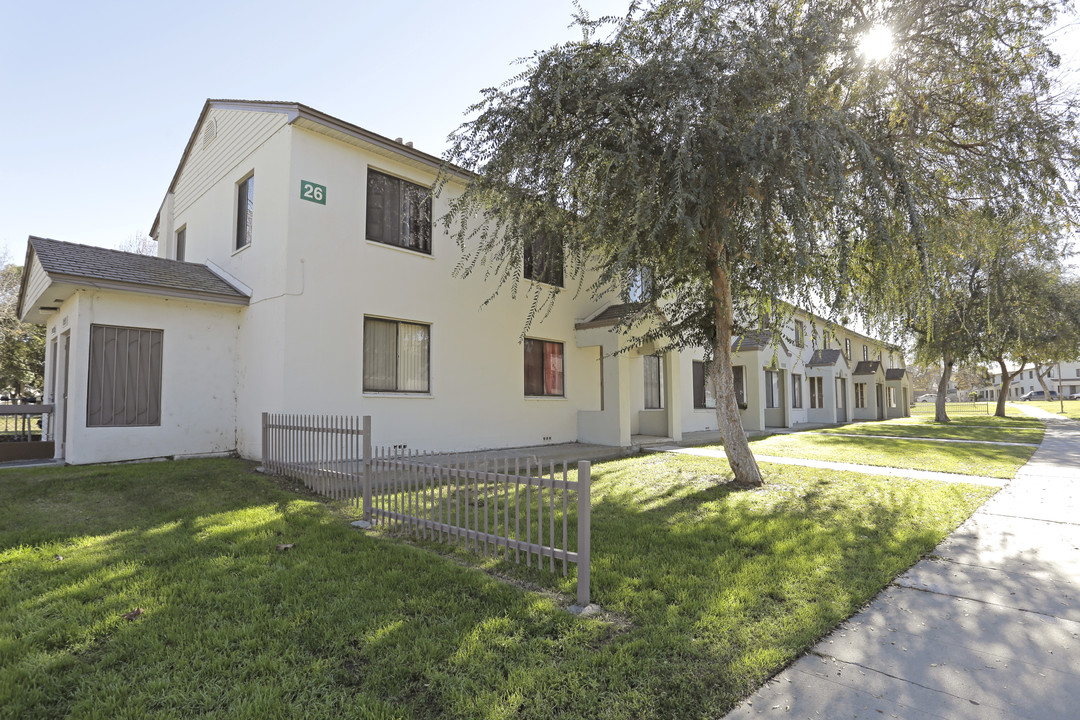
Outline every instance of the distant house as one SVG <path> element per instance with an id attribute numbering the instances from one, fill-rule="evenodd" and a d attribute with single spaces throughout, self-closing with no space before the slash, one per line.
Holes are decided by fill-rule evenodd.
<path id="1" fill-rule="evenodd" d="M 611 329 L 628 309 L 619 302 L 560 293 L 551 312 L 520 338 L 529 300 L 501 295 L 481 310 L 493 287 L 481 277 L 453 278 L 459 248 L 434 220 L 447 211 L 445 196 L 432 199 L 429 192 L 443 161 L 403 144 L 296 103 L 207 101 L 151 228 L 161 257 L 151 258 L 31 236 L 17 311 L 23 319 L 47 325 L 46 401 L 57 405 L 53 425 L 58 457 L 74 463 L 225 453 L 261 458 L 261 412 L 371 414 L 376 442 L 437 450 L 461 450 L 577 441 L 629 447 L 639 435 L 681 439 L 686 432 L 716 429 L 714 394 L 700 351 L 671 352 L 635 346 Z M 747 430 L 904 415 L 911 398 L 899 350 L 799 311 L 788 327 L 735 339 L 736 390 Z M 571 284 L 558 267 L 529 261 L 522 269 L 525 283 Z M 460 171 L 445 193 L 459 192 L 469 177 Z"/>
<path id="2" fill-rule="evenodd" d="M 1054 364 L 1045 380 L 1048 388 L 1056 393 L 1060 387 L 1065 399 L 1080 392 L 1080 359 Z M 1023 395 L 1031 391 L 1044 389 L 1035 375 L 1034 365 L 1027 365 L 1020 374 L 1012 380 L 1008 392 L 1008 400 L 1018 400 Z M 991 385 L 976 390 L 978 399 L 989 401 L 996 401 L 1000 395 L 1002 384 L 1001 371 L 991 374 Z M 1016 372 L 1016 367 L 1008 369 L 1010 373 Z"/>

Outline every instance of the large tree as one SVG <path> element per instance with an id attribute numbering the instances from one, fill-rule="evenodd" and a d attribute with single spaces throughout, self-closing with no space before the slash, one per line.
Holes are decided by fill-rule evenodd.
<path id="1" fill-rule="evenodd" d="M 446 217 L 463 251 L 462 274 L 482 269 L 517 290 L 525 248 L 565 254 L 566 267 L 580 279 L 591 269 L 599 279 L 577 289 L 601 296 L 645 292 L 635 316 L 641 339 L 664 340 L 671 347 L 703 346 L 709 350 L 718 390 L 717 417 L 736 482 L 752 486 L 763 481 L 741 427 L 733 383 L 732 340 L 749 325 L 784 312 L 782 300 L 812 308 L 854 306 L 885 307 L 868 296 L 897 296 L 903 291 L 885 279 L 897 247 L 923 247 L 923 215 L 967 198 L 1010 197 L 1057 206 L 1068 191 L 1063 138 L 1072 133 L 1073 108 L 1055 101 L 1052 76 L 1057 60 L 1043 38 L 1060 8 L 1055 2 L 959 0 L 951 3 L 772 0 L 668 0 L 631 6 L 626 16 L 595 21 L 580 13 L 581 40 L 534 53 L 520 74 L 502 87 L 486 90 L 471 119 L 455 133 L 449 160 L 476 174 Z M 879 62 L 867 60 L 865 38 L 881 25 L 891 27 L 895 50 Z M 541 289 L 525 287 L 542 312 Z"/>
<path id="2" fill-rule="evenodd" d="M 15 312 L 23 268 L 8 263 L 5 258 L 0 258 L 0 388 L 14 393 L 16 397 L 22 396 L 29 385 L 39 392 L 44 388 L 45 326 L 23 323 L 16 317 Z"/>

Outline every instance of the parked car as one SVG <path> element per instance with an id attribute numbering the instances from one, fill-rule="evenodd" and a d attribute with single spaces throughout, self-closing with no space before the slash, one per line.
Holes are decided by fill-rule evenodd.
<path id="1" fill-rule="evenodd" d="M 1072 394 L 1067 396 L 1066 399 L 1071 400 L 1080 400 L 1080 393 L 1074 393 Z"/>
<path id="2" fill-rule="evenodd" d="M 935 394 L 924 394 L 917 397 L 916 400 L 917 403 L 935 402 L 937 397 Z"/>
<path id="3" fill-rule="evenodd" d="M 1045 394 L 1043 390 L 1033 390 L 1020 396 L 1020 399 L 1025 401 L 1040 400 L 1045 400 Z M 1056 390 L 1050 390 L 1050 399 L 1058 399 L 1058 394 Z"/>

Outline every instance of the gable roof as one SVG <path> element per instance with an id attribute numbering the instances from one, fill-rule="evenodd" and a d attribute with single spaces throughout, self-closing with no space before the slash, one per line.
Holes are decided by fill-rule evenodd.
<path id="1" fill-rule="evenodd" d="M 752 350 L 762 350 L 771 346 L 774 341 L 774 333 L 770 330 L 762 330 L 760 331 L 749 331 L 732 339 L 732 350 L 738 352 Z M 780 344 L 784 346 L 785 353 L 787 350 L 786 345 L 781 340 Z"/>
<path id="2" fill-rule="evenodd" d="M 804 364 L 807 366 L 824 366 L 835 365 L 840 358 L 842 354 L 841 350 L 837 349 L 819 349 L 814 351 L 813 355 L 809 361 Z"/>
<path id="3" fill-rule="evenodd" d="M 852 374 L 855 375 L 870 375 L 878 373 L 881 369 L 881 361 L 875 361 L 865 360 L 859 362 Z"/>
<path id="4" fill-rule="evenodd" d="M 638 310 L 642 306 L 634 303 L 622 303 L 608 306 L 589 320 L 575 324 L 575 329 L 580 330 L 598 327 L 610 326 L 614 326 L 623 320 L 632 317 Z"/>
<path id="5" fill-rule="evenodd" d="M 204 265 L 31 236 L 28 240 L 28 246 L 17 310 L 20 317 L 24 317 L 25 294 L 30 273 L 35 269 L 34 259 L 52 286 L 83 286 L 130 291 L 247 305 L 249 298 L 246 294 Z"/>
<path id="6" fill-rule="evenodd" d="M 185 147 L 166 193 L 166 197 L 175 190 L 185 164 L 199 135 L 199 131 L 211 110 L 218 109 L 279 113 L 287 115 L 286 124 L 324 132 L 339 139 L 358 140 L 386 151 L 402 155 L 437 170 L 443 170 L 463 178 L 473 177 L 472 173 L 458 166 L 447 162 L 436 156 L 420 151 L 405 143 L 380 135 L 297 102 L 239 100 L 235 99 L 207 99 Z M 149 235 L 154 237 L 160 220 L 160 211 L 154 218 Z"/>
<path id="7" fill-rule="evenodd" d="M 901 380 L 905 377 L 906 369 L 902 368 L 890 368 L 885 371 L 886 380 Z"/>

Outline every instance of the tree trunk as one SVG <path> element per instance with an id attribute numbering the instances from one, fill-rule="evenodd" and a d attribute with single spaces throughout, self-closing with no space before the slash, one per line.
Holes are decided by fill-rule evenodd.
<path id="1" fill-rule="evenodd" d="M 711 264 L 712 288 L 715 300 L 716 345 L 713 349 L 713 371 L 717 387 L 716 408 L 717 423 L 723 438 L 724 450 L 735 477 L 734 484 L 743 487 L 757 487 L 764 484 L 760 470 L 752 453 L 741 421 L 735 393 L 731 346 L 732 340 L 731 327 L 733 304 L 727 269 L 721 265 L 718 245 L 714 244 L 714 260 Z"/>
<path id="2" fill-rule="evenodd" d="M 1053 369 L 1053 365 L 1048 366 L 1045 373 L 1040 370 L 1041 364 L 1037 362 L 1035 364 L 1035 375 L 1041 386 L 1044 392 L 1044 400 L 1051 401 L 1051 391 L 1046 382 L 1046 378 Z"/>
<path id="3" fill-rule="evenodd" d="M 994 358 L 998 363 L 1001 371 L 1002 383 L 995 411 L 995 416 L 1006 418 L 1005 405 L 1008 398 L 1008 393 L 1012 380 L 1023 371 L 1024 366 L 1026 365 L 1026 358 L 1022 362 L 1019 370 L 1011 374 L 1008 373 L 1006 363 L 1004 357 Z"/>
<path id="4" fill-rule="evenodd" d="M 953 365 L 953 359 L 950 352 L 946 351 L 943 357 L 943 369 L 941 377 L 938 384 L 938 391 L 935 403 L 935 422 L 946 423 L 950 421 L 946 411 L 946 399 L 948 391 L 949 382 L 951 378 Z"/>

